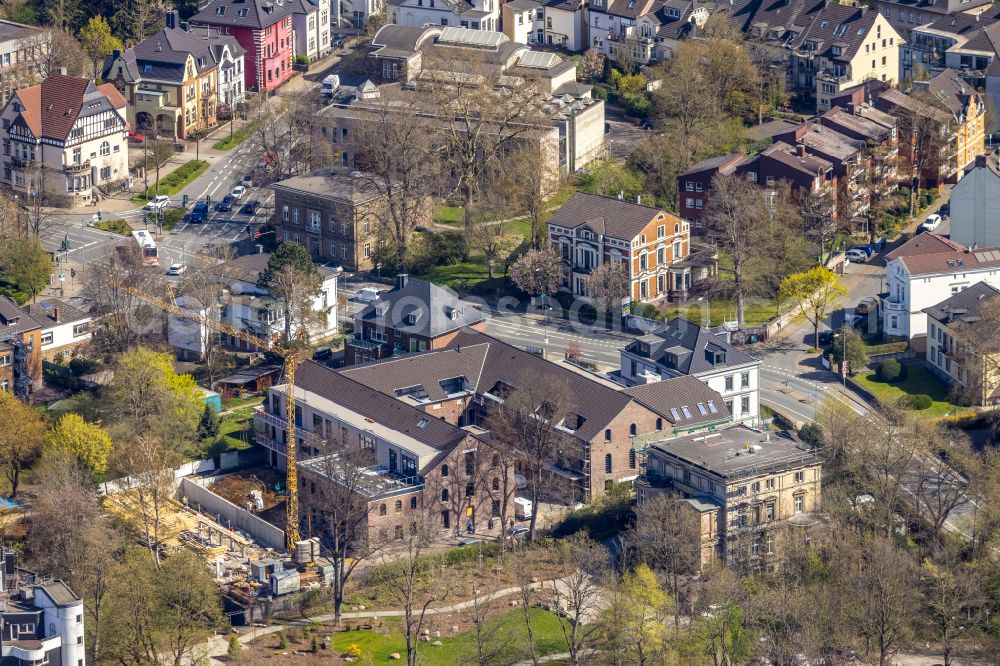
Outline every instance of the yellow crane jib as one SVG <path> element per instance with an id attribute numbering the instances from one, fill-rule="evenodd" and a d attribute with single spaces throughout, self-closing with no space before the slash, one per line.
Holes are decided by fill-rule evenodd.
<path id="1" fill-rule="evenodd" d="M 279 347 L 276 341 L 257 336 L 212 319 L 195 311 L 186 309 L 177 305 L 172 287 L 168 287 L 169 301 L 122 283 L 117 283 L 117 288 L 161 310 L 174 315 L 195 321 L 211 330 L 228 335 L 259 349 L 265 349 L 282 357 L 288 392 L 285 423 L 286 445 L 286 486 L 287 490 L 286 509 L 286 546 L 291 553 L 296 542 L 300 540 L 299 525 L 297 468 L 297 438 L 294 412 L 295 406 L 294 388 L 296 367 L 302 357 L 303 350 L 299 344 L 303 340 L 298 339 L 283 347 Z"/>

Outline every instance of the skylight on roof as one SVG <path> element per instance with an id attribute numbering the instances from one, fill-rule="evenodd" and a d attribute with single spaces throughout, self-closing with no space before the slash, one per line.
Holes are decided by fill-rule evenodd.
<path id="1" fill-rule="evenodd" d="M 864 33 L 866 28 L 862 27 L 858 29 L 858 36 L 862 36 Z"/>
<path id="2" fill-rule="evenodd" d="M 707 415 L 708 412 L 704 403 L 697 403 L 697 406 L 699 411 L 702 416 Z"/>
<path id="3" fill-rule="evenodd" d="M 826 28 L 828 24 L 828 21 L 824 20 L 820 22 L 820 28 Z"/>
<path id="4" fill-rule="evenodd" d="M 675 408 L 671 408 L 670 411 L 673 418 L 675 422 L 679 422 L 681 420 L 680 415 L 677 409 Z"/>
<path id="5" fill-rule="evenodd" d="M 682 406 L 681 409 L 685 417 L 689 419 L 693 417 L 692 416 L 688 408 L 688 406 Z"/>
<path id="6" fill-rule="evenodd" d="M 709 411 L 713 414 L 717 413 L 717 409 L 714 403 L 714 401 L 708 401 L 707 404 Z"/>
<path id="7" fill-rule="evenodd" d="M 417 427 L 423 429 L 428 425 L 429 421 L 426 417 L 421 417 L 419 421 L 417 423 Z"/>

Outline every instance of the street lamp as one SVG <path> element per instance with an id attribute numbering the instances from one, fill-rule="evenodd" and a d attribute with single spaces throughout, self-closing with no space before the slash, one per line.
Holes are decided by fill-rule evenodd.
<path id="1" fill-rule="evenodd" d="M 543 289 L 541 291 L 543 314 L 543 357 L 544 359 L 547 355 L 548 333 L 547 332 L 548 312 L 547 305 L 547 291 Z M 539 267 L 535 269 L 536 274 L 541 273 L 542 269 L 543 268 Z"/>

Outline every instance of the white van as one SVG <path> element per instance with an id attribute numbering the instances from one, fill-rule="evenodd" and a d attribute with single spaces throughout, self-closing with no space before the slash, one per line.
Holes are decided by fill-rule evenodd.
<path id="1" fill-rule="evenodd" d="M 355 300 L 364 303 L 372 303 L 379 299 L 380 291 L 374 288 L 366 287 L 358 291 L 355 296 Z"/>

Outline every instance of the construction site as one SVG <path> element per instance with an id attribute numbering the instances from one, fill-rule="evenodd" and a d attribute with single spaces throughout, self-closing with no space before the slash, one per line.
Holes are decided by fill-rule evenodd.
<path id="1" fill-rule="evenodd" d="M 105 496 L 104 508 L 129 524 L 143 545 L 154 544 L 162 556 L 167 557 L 184 547 L 202 555 L 220 587 L 226 612 L 233 624 L 239 626 L 261 621 L 286 609 L 297 609 L 305 599 L 331 584 L 334 568 L 331 561 L 320 556 L 319 539 L 298 540 L 289 554 L 285 546 L 285 508 L 284 475 L 270 468 L 257 467 L 228 473 L 199 473 L 183 474 L 184 470 L 177 471 L 175 488 L 165 487 L 160 491 L 136 484 L 109 488 Z"/>

